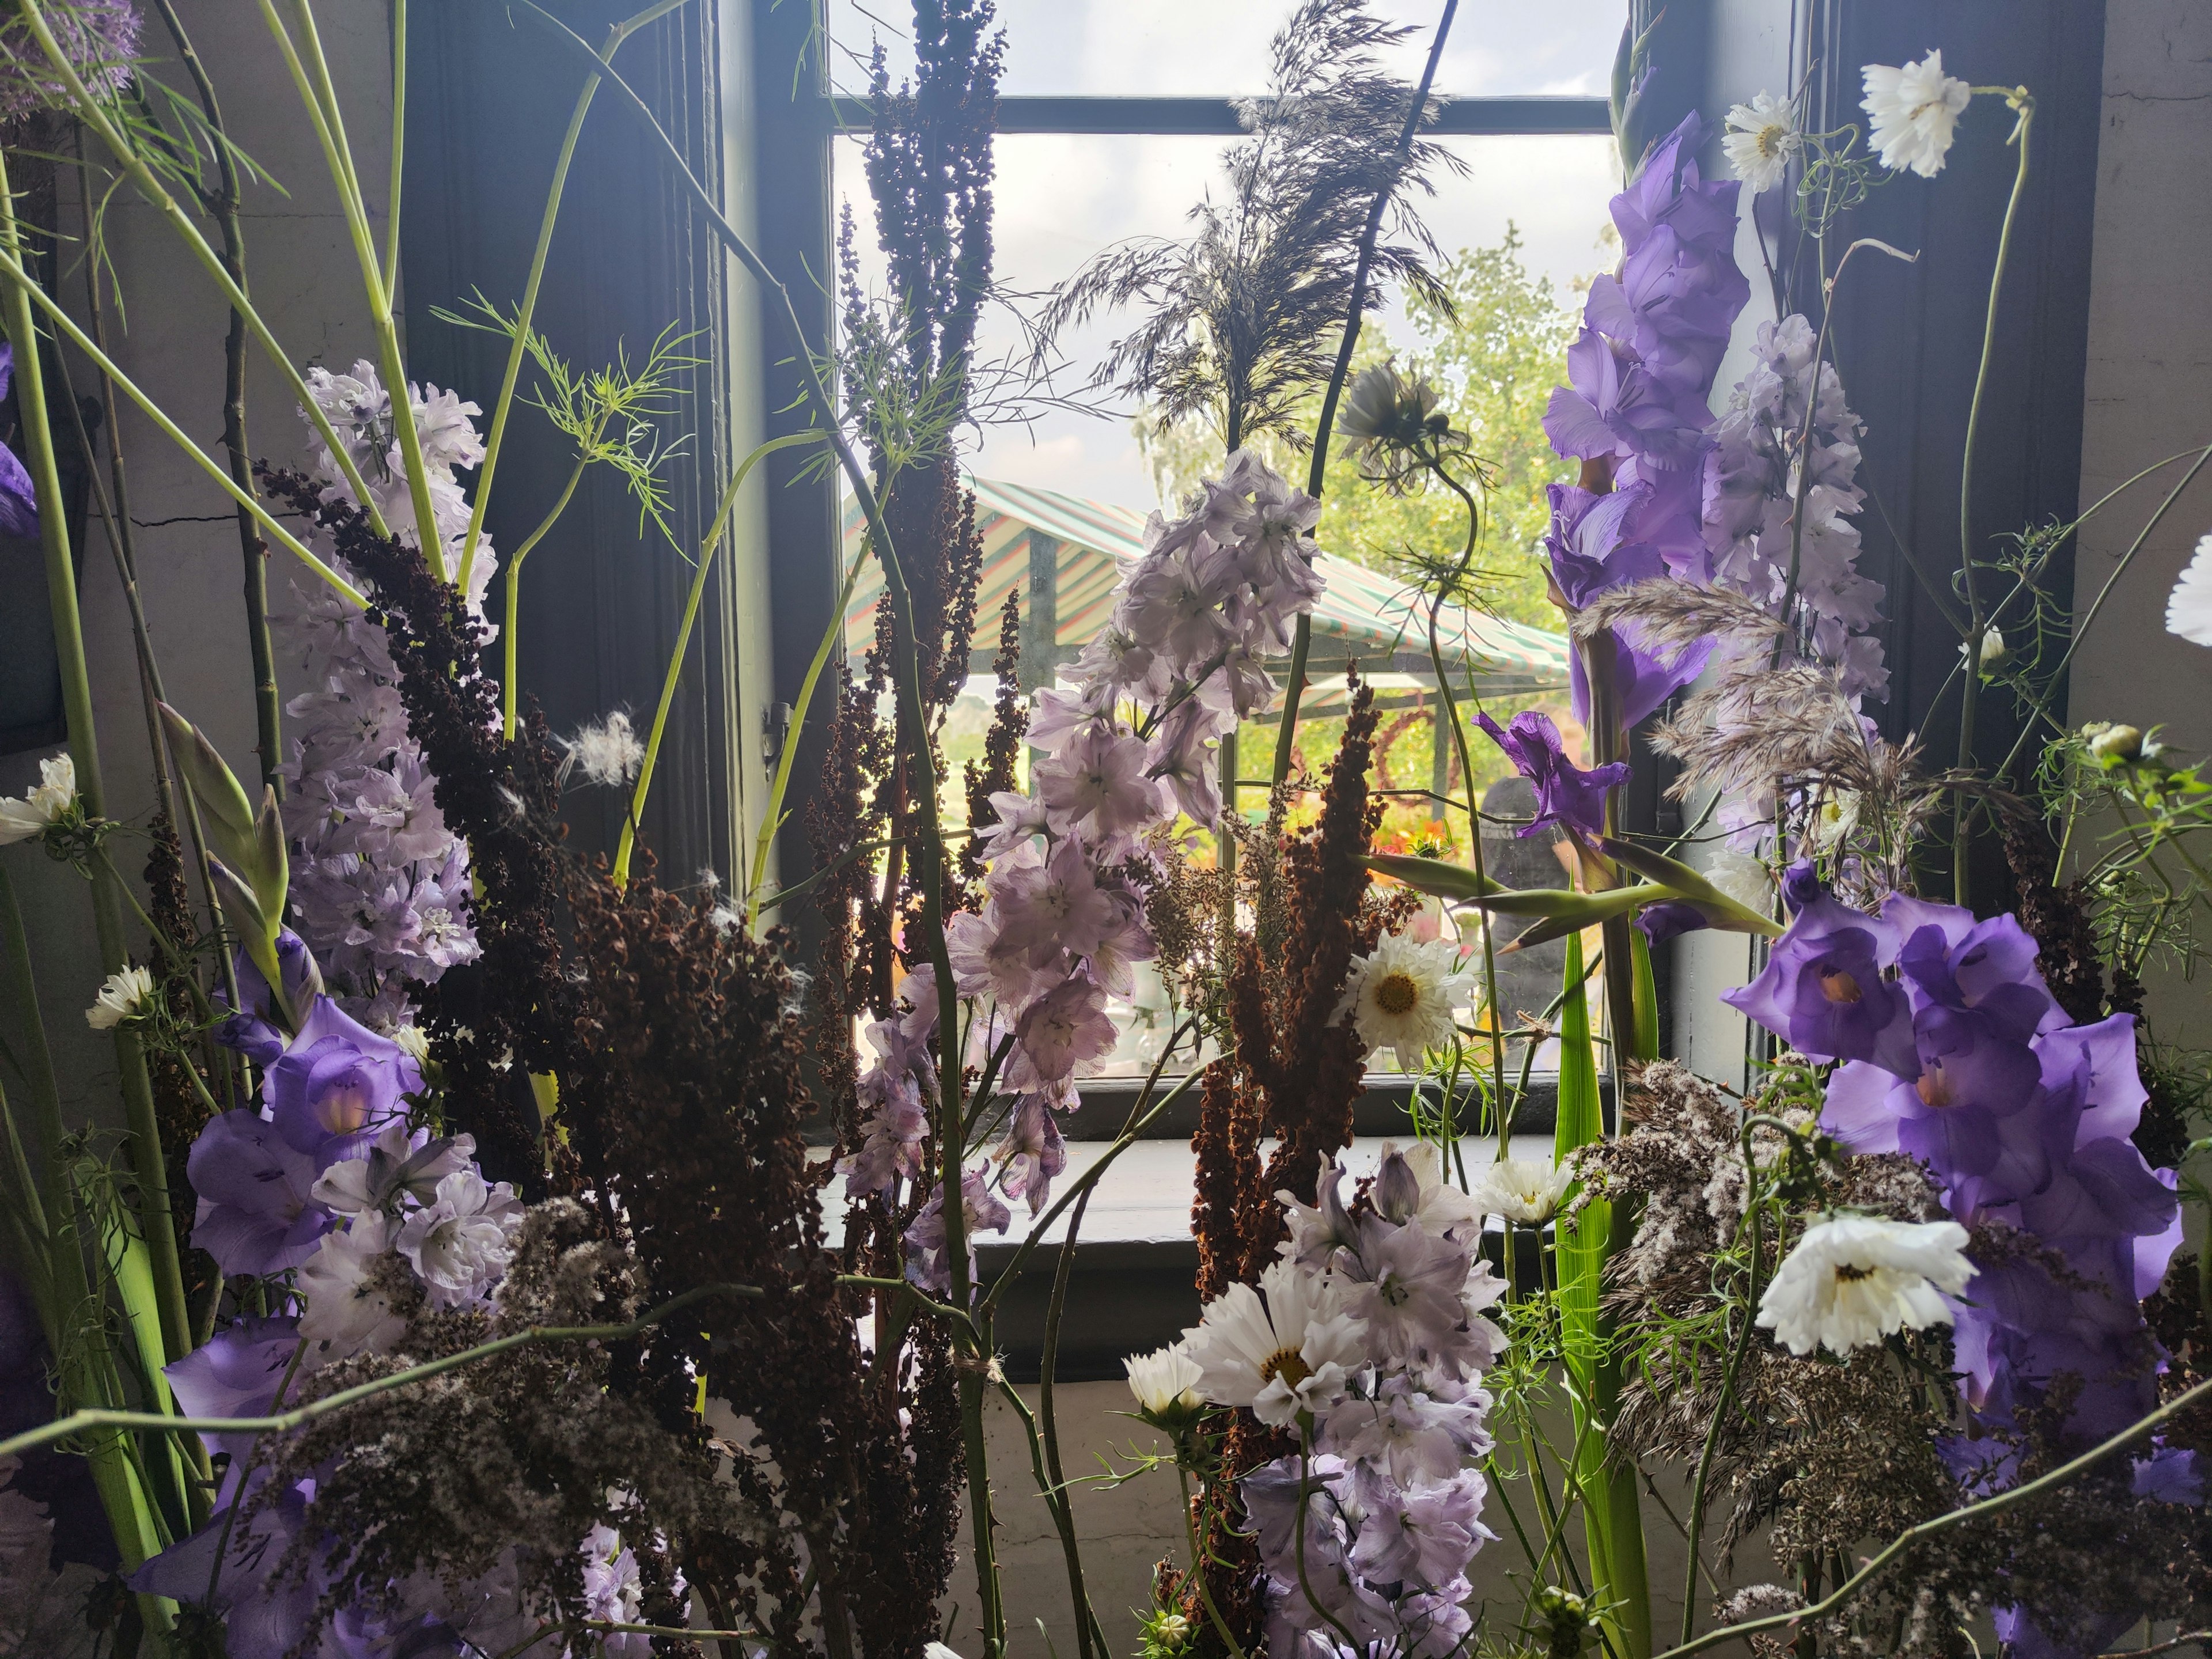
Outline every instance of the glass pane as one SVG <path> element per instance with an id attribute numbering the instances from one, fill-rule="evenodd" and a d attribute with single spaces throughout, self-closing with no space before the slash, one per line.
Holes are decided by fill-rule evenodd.
<path id="1" fill-rule="evenodd" d="M 1192 204 L 1221 185 L 1218 138 L 1154 136 L 1009 135 L 997 140 L 995 260 L 998 282 L 1013 295 L 1041 295 L 1106 246 L 1133 236 L 1182 234 Z M 1561 306 L 1578 305 L 1576 287 L 1615 257 L 1603 243 L 1608 197 L 1618 188 L 1618 159 L 1608 137 L 1577 136 L 1454 138 L 1447 143 L 1468 165 L 1464 175 L 1442 177 L 1424 215 L 1443 251 L 1496 246 L 1511 223 L 1522 240 L 1521 259 L 1531 276 L 1548 279 Z M 988 427 L 967 464 L 978 476 L 1148 510 L 1161 501 L 1129 425 L 1130 405 L 1110 395 L 1095 395 L 1103 414 L 1046 408 L 1030 424 Z M 865 281 L 880 283 L 881 263 L 857 138 L 836 143 L 836 192 L 854 215 Z M 1060 342 L 1069 361 L 1058 380 L 1060 392 L 1073 392 L 1133 319 L 1119 313 L 1094 320 Z M 1021 349 L 1022 330 L 1005 308 L 994 307 L 981 326 L 977 358 L 986 363 Z M 1401 345 L 1413 341 L 1402 307 L 1395 301 L 1370 324 Z"/>
<path id="2" fill-rule="evenodd" d="M 1266 90 L 1268 41 L 1292 9 L 1291 0 L 1212 0 L 1195 7 L 1185 0 L 999 0 L 998 13 L 1009 42 L 1002 91 L 1011 94 L 1176 95 L 1253 94 Z M 1461 8 L 1435 84 L 1451 95 L 1603 94 L 1624 17 L 1620 0 L 1552 0 L 1542 7 Z M 911 72 L 910 13 L 898 0 L 830 0 L 834 82 L 841 90 L 865 90 L 868 53 L 880 38 L 894 81 Z M 1414 34 L 1392 54 L 1391 67 L 1408 82 L 1418 80 L 1440 8 L 1436 0 L 1376 0 L 1377 14 L 1414 26 Z"/>

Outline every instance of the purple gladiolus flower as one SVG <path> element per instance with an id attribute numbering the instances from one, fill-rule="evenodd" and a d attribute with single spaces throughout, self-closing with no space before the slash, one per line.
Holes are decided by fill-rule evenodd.
<path id="1" fill-rule="evenodd" d="M 202 1130 L 188 1154 L 187 1171 L 199 1204 L 191 1242 L 213 1257 L 224 1275 L 277 1273 L 303 1264 L 333 1224 L 332 1214 L 313 1200 L 310 1193 L 319 1168 L 313 1157 L 288 1142 L 276 1126 L 249 1111 L 235 1110 L 214 1117 Z"/>
<path id="2" fill-rule="evenodd" d="M 234 968 L 242 1006 L 230 1012 L 216 1033 L 217 1041 L 265 1068 L 281 1056 L 288 1044 L 287 1020 L 261 971 L 242 948 L 234 955 Z M 276 942 L 284 1004 L 303 1018 L 313 999 L 322 993 L 322 981 L 316 958 L 299 935 L 288 927 L 280 930 Z M 218 989 L 214 995 L 219 1006 L 228 1006 L 224 993 Z"/>
<path id="3" fill-rule="evenodd" d="M 313 1158 L 317 1172 L 342 1159 L 362 1156 L 379 1129 L 406 1112 L 405 1095 L 420 1092 L 424 1085 L 416 1062 L 399 1045 L 361 1026 L 326 996 L 317 998 L 289 1049 L 267 1069 L 264 1091 L 274 1125 L 287 1145 Z"/>
<path id="4" fill-rule="evenodd" d="M 244 1320 L 215 1334 L 207 1343 L 164 1369 L 182 1414 L 195 1417 L 255 1417 L 268 1414 L 300 1344 L 296 1319 L 288 1316 Z M 206 1437 L 211 1450 L 228 1453 L 232 1457 L 231 1475 L 237 1475 L 254 1436 L 216 1434 Z M 218 1498 L 218 1508 L 236 1495 L 228 1490 Z"/>
<path id="5" fill-rule="evenodd" d="M 9 448 L 0 445 L 0 534 L 23 538 L 39 535 L 40 521 L 34 486 L 21 460 Z M 13 343 L 0 342 L 0 400 L 6 398 L 13 374 Z"/>
<path id="6" fill-rule="evenodd" d="M 1632 769 L 1626 762 L 1615 762 L 1584 771 L 1566 758 L 1564 742 L 1553 720 L 1541 712 L 1531 710 L 1515 714 L 1509 726 L 1501 729 L 1488 714 L 1478 713 L 1477 721 L 1513 762 L 1516 770 L 1535 787 L 1538 811 L 1533 821 L 1516 833 L 1526 837 L 1554 823 L 1577 840 L 1602 835 L 1606 791 L 1626 782 Z"/>
<path id="7" fill-rule="evenodd" d="M 1696 905 L 1686 901 L 1666 901 L 1644 906 L 1634 917 L 1635 925 L 1644 933 L 1649 945 L 1654 948 L 1680 934 L 1705 929 L 1711 925 L 1705 913 Z"/>

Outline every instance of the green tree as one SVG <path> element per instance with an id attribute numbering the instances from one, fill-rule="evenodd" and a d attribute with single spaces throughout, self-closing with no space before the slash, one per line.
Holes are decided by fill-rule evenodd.
<path id="1" fill-rule="evenodd" d="M 1363 329 L 1356 368 L 1395 356 L 1401 369 L 1429 378 L 1456 427 L 1468 433 L 1488 475 L 1476 586 L 1485 607 L 1508 619 L 1557 629 L 1559 613 L 1549 604 L 1540 542 L 1549 516 L 1545 486 L 1572 478 L 1574 465 L 1554 455 L 1541 428 L 1550 391 L 1565 379 L 1565 351 L 1577 328 L 1574 313 L 1561 305 L 1549 277 L 1532 276 L 1522 262 L 1521 234 L 1510 222 L 1499 244 L 1461 251 L 1437 273 L 1451 307 L 1409 295 L 1407 310 L 1416 341 L 1401 347 L 1371 322 Z M 1457 497 L 1442 489 L 1396 497 L 1361 478 L 1356 465 L 1333 445 L 1316 538 L 1328 552 L 1409 579 L 1421 568 L 1455 559 L 1466 534 L 1465 511 Z M 1220 462 L 1220 436 L 1201 422 L 1188 421 L 1165 425 L 1141 412 L 1134 422 L 1138 441 L 1164 502 L 1178 501 Z M 1264 439 L 1261 446 L 1285 474 L 1303 483 L 1310 463 L 1278 440 Z M 1319 408 L 1316 398 L 1303 416 L 1309 430 Z"/>

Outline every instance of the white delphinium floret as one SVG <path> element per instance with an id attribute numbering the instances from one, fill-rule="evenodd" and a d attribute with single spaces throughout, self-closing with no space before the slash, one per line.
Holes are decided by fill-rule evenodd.
<path id="1" fill-rule="evenodd" d="M 320 1346 L 319 1359 L 336 1360 L 366 1352 L 386 1352 L 406 1332 L 407 1318 L 392 1305 L 392 1273 L 405 1275 L 392 1249 L 399 1225 L 384 1214 L 374 1212 L 359 1215 L 342 1229 L 326 1235 L 298 1273 L 298 1288 L 307 1304 L 299 1320 L 299 1335 Z"/>
<path id="2" fill-rule="evenodd" d="M 1840 1356 L 1901 1330 L 1953 1322 L 1944 1295 L 1958 1293 L 1978 1271 L 1964 1255 L 1970 1235 L 1956 1222 L 1904 1223 L 1871 1216 L 1842 1215 L 1826 1218 L 1811 1225 L 1783 1262 L 1761 1298 L 1756 1322 L 1801 1358 L 1820 1346 Z"/>
<path id="3" fill-rule="evenodd" d="M 628 714 L 618 710 L 610 714 L 603 722 L 582 726 L 573 738 L 561 740 L 566 753 L 560 769 L 563 781 L 571 769 L 580 770 L 586 783 L 605 786 L 620 786 L 635 776 L 644 760 L 644 747 L 634 731 Z"/>
<path id="4" fill-rule="evenodd" d="M 21 797 L 0 799 L 0 846 L 37 836 L 68 815 L 76 799 L 76 786 L 73 759 L 67 751 L 40 761 L 41 781 Z"/>
<path id="5" fill-rule="evenodd" d="M 1486 1212 L 1522 1225 L 1541 1225 L 1552 1218 L 1572 1176 L 1571 1170 L 1536 1161 L 1509 1158 L 1493 1163 L 1476 1184 L 1470 1196 Z"/>
<path id="6" fill-rule="evenodd" d="M 126 1021 L 140 1018 L 152 1010 L 155 984 L 149 969 L 131 965 L 106 977 L 85 1015 L 88 1024 L 94 1030 L 112 1030 Z"/>
<path id="7" fill-rule="evenodd" d="M 2200 646 L 2212 647 L 2212 532 L 2209 532 L 2198 540 L 2189 564 L 2185 568 L 2168 600 L 2166 623 L 2168 631 Z"/>
<path id="8" fill-rule="evenodd" d="M 1188 1417 L 1204 1407 L 1200 1368 L 1180 1343 L 1146 1354 L 1129 1357 L 1124 1362 L 1129 1387 L 1143 1416 L 1156 1422 Z"/>
<path id="9" fill-rule="evenodd" d="M 1364 1366 L 1364 1332 L 1345 1307 L 1341 1287 L 1334 1279 L 1310 1273 L 1291 1261 L 1277 1261 L 1262 1273 L 1260 1293 L 1246 1284 L 1234 1284 L 1202 1310 L 1201 1323 L 1184 1331 L 1184 1348 L 1200 1370 L 1202 1391 L 1217 1405 L 1249 1407 L 1262 1423 L 1281 1427 L 1304 1413 L 1323 1410 L 1344 1395 L 1347 1373 Z"/>
<path id="10" fill-rule="evenodd" d="M 1735 173 L 1759 193 L 1771 188 L 1782 179 L 1790 155 L 1801 143 L 1791 104 L 1761 90 L 1747 103 L 1735 104 L 1726 114 L 1723 148 Z"/>
<path id="11" fill-rule="evenodd" d="M 437 1183 L 434 1202 L 408 1215 L 401 1226 L 396 1246 L 428 1285 L 434 1303 L 453 1305 L 483 1296 L 504 1273 L 512 1255 L 514 1231 L 522 1220 L 523 1207 L 507 1182 L 488 1185 L 474 1170 L 462 1169 L 445 1176 Z"/>
<path id="12" fill-rule="evenodd" d="M 1473 980 L 1472 973 L 1460 971 L 1458 946 L 1448 940 L 1415 941 L 1386 934 L 1371 954 L 1353 959 L 1347 983 L 1334 1017 L 1337 1021 L 1351 1017 L 1361 1039 L 1370 1051 L 1393 1049 L 1398 1071 L 1408 1073 L 1421 1071 L 1427 1050 L 1448 1046 L 1455 1032 L 1455 1012 L 1465 1000 Z"/>
<path id="13" fill-rule="evenodd" d="M 1711 884 L 1737 903 L 1762 915 L 1770 909 L 1775 890 L 1772 874 L 1762 861 L 1740 853 L 1723 849 L 1704 872 Z"/>
<path id="14" fill-rule="evenodd" d="M 1968 83 L 1944 75 L 1940 49 L 1900 68 L 1870 64 L 1863 69 L 1864 94 L 1862 107 L 1872 119 L 1868 143 L 1883 166 L 1893 171 L 1908 169 L 1926 179 L 1940 172 L 1954 141 L 1957 120 L 1972 95 Z"/>

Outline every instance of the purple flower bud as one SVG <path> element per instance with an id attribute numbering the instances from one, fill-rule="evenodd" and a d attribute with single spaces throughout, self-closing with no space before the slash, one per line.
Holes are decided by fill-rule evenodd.
<path id="1" fill-rule="evenodd" d="M 1420 1181 L 1407 1159 L 1394 1148 L 1382 1160 L 1371 1194 L 1376 1208 L 1388 1221 L 1401 1224 L 1410 1219 L 1419 1208 L 1420 1198 Z"/>

